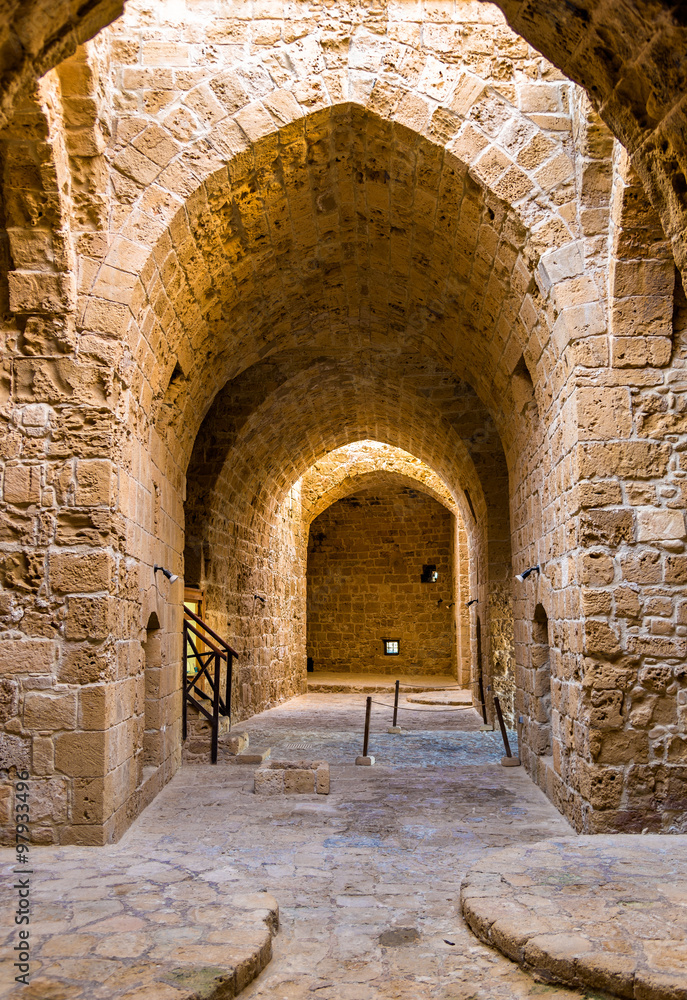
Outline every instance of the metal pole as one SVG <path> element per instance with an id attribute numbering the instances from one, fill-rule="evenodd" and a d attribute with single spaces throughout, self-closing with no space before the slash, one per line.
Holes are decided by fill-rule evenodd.
<path id="1" fill-rule="evenodd" d="M 512 754 L 509 743 L 507 733 L 502 714 L 499 698 L 494 695 L 494 704 L 502 736 L 507 757 L 512 759 Z"/>
<path id="2" fill-rule="evenodd" d="M 393 727 L 397 727 L 397 717 L 399 694 L 399 680 L 396 680 L 395 685 L 394 711 L 393 714 Z"/>
<path id="3" fill-rule="evenodd" d="M 366 700 L 366 711 L 364 735 L 363 751 L 362 756 L 367 758 L 368 754 L 369 730 L 370 725 L 371 709 L 372 699 L 369 695 Z"/>
<path id="4" fill-rule="evenodd" d="M 211 740 L 211 763 L 217 764 L 218 750 L 219 710 L 220 681 L 221 669 L 221 661 L 219 653 L 214 653 L 214 674 L 213 697 L 212 723 Z"/>
<path id="5" fill-rule="evenodd" d="M 484 724 L 488 726 L 488 722 L 486 706 L 483 683 L 483 679 L 480 671 L 478 680 L 479 684 L 479 692 L 481 701 L 483 718 Z"/>
<path id="6" fill-rule="evenodd" d="M 225 706 L 228 718 L 229 718 L 229 730 L 231 730 L 231 692 L 232 682 L 233 656 L 231 652 L 227 652 L 226 671 L 226 685 Z"/>
<path id="7" fill-rule="evenodd" d="M 185 741 L 187 737 L 187 673 L 188 669 L 187 648 L 187 630 L 186 621 L 184 618 L 182 629 L 182 690 L 183 694 L 182 711 L 182 740 Z"/>

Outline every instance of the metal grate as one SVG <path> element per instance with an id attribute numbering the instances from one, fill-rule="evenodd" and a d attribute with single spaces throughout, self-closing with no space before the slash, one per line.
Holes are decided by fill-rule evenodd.
<path id="1" fill-rule="evenodd" d="M 307 750 L 314 749 L 314 744 L 306 743 L 288 743 L 284 744 L 284 749 Z"/>

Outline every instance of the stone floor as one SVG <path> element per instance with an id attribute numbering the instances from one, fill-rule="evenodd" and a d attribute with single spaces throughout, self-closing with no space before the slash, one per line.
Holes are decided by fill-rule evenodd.
<path id="1" fill-rule="evenodd" d="M 505 848 L 523 850 L 546 840 L 574 845 L 579 839 L 520 768 L 501 768 L 495 735 L 477 733 L 481 718 L 472 710 L 418 709 L 404 717 L 405 735 L 387 737 L 388 708 L 374 715 L 370 752 L 378 751 L 378 763 L 372 768 L 355 767 L 348 752 L 360 753 L 364 695 L 307 695 L 255 717 L 240 727 L 250 732 L 251 745 L 268 739 L 283 758 L 286 744 L 320 740 L 317 756 L 328 738 L 332 764 L 330 796 L 254 796 L 252 766 L 185 766 L 117 844 L 107 848 L 33 848 L 34 890 L 32 986 L 0 994 L 30 1000 L 106 1000 L 217 1000 L 232 996 L 235 985 L 251 980 L 240 995 L 247 1000 L 514 1000 L 596 998 L 601 994 L 539 981 L 473 935 L 460 914 L 460 887 L 468 871 L 487 872 L 490 859 Z M 532 906 L 550 906 L 547 888 L 538 887 Z M 271 939 L 277 899 L 281 930 Z M 273 959 L 261 972 L 259 968 L 271 944 Z M 640 1000 L 661 1000 L 661 992 L 644 995 Z M 679 840 L 652 838 L 670 847 Z M 12 946 L 14 929 L 4 943 Z"/>
<path id="2" fill-rule="evenodd" d="M 687 1000 L 687 836 L 619 836 L 556 838 L 546 842 L 506 849 L 482 860 L 469 872 L 461 891 L 463 914 L 476 934 L 543 978 L 549 977 L 601 989 L 626 998 Z"/>
<path id="3" fill-rule="evenodd" d="M 505 751 L 500 733 L 480 733 L 481 717 L 470 707 L 415 706 L 404 694 L 399 700 L 398 723 L 404 731 L 401 736 L 386 733 L 393 720 L 393 693 L 381 693 L 373 697 L 368 753 L 374 755 L 377 765 L 387 765 L 394 768 L 451 767 L 474 764 L 498 764 Z M 362 753 L 366 694 L 327 694 L 315 693 L 295 698 L 280 706 L 257 715 L 233 728 L 235 732 L 247 732 L 250 740 L 249 750 L 271 747 L 273 757 L 283 759 L 290 751 L 293 757 L 307 753 L 333 763 L 350 764 Z M 517 749 L 517 736 L 513 731 L 509 737 L 514 754 Z"/>

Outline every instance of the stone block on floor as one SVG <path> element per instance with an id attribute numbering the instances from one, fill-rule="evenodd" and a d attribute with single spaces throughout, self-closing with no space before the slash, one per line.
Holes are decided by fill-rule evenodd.
<path id="1" fill-rule="evenodd" d="M 294 762 L 270 761 L 255 769 L 254 790 L 256 794 L 268 795 L 285 794 L 330 794 L 330 773 L 328 761 L 298 761 Z"/>

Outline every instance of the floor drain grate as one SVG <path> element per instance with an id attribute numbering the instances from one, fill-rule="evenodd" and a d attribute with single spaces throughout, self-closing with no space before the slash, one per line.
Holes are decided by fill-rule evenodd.
<path id="1" fill-rule="evenodd" d="M 314 749 L 314 745 L 309 743 L 284 743 L 284 749 L 307 750 Z"/>

